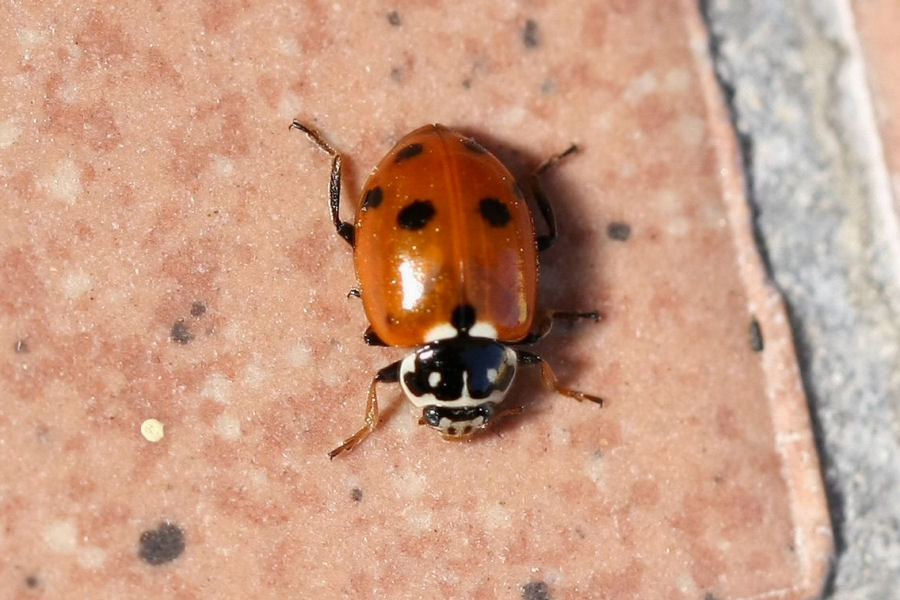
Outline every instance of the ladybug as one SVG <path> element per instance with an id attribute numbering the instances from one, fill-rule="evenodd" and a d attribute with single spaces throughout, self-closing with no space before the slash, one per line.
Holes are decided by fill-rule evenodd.
<path id="1" fill-rule="evenodd" d="M 548 231 L 536 235 L 531 209 L 514 177 L 496 157 L 474 140 L 439 124 L 426 125 L 404 136 L 381 161 L 366 181 L 353 224 L 340 219 L 342 157 L 312 128 L 296 120 L 290 126 L 301 131 L 332 159 L 329 192 L 330 215 L 337 232 L 353 249 L 359 286 L 350 293 L 361 298 L 370 324 L 363 337 L 368 345 L 416 348 L 412 354 L 379 370 L 370 384 L 364 426 L 328 454 L 331 458 L 353 449 L 376 428 L 379 418 L 376 388 L 378 383 L 399 383 L 408 399 L 423 412 L 419 422 L 437 430 L 447 439 L 463 440 L 502 416 L 521 412 L 521 407 L 503 409 L 499 407 L 512 384 L 518 365 L 539 365 L 544 385 L 562 395 L 603 405 L 599 397 L 560 386 L 550 367 L 538 354 L 509 346 L 534 343 L 549 331 L 553 318 L 600 320 L 599 312 L 537 311 L 538 253 L 551 247 L 558 235 L 552 206 L 540 186 L 539 177 L 562 158 L 576 151 L 575 145 L 539 165 L 529 180 L 530 190 Z"/>

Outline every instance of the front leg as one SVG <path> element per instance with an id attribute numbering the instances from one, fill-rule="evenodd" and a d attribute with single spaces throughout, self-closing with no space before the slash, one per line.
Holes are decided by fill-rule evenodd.
<path id="1" fill-rule="evenodd" d="M 560 386 L 557 377 L 547 362 L 537 354 L 528 351 L 516 350 L 519 365 L 540 365 L 542 382 L 546 388 L 562 395 L 573 398 L 579 401 L 590 401 L 602 406 L 603 404 L 603 399 L 597 396 Z"/>
<path id="2" fill-rule="evenodd" d="M 397 361 L 378 371 L 370 385 L 367 401 L 365 418 L 363 427 L 346 439 L 337 447 L 328 453 L 329 458 L 332 459 L 343 452 L 349 452 L 371 433 L 377 425 L 379 420 L 379 412 L 377 400 L 376 388 L 378 383 L 395 383 L 399 381 L 399 377 L 401 361 Z"/>

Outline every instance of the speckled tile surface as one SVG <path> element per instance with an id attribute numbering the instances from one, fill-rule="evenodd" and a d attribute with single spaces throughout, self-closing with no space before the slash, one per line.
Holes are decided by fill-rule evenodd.
<path id="1" fill-rule="evenodd" d="M 750 236 L 734 142 L 706 57 L 704 33 L 693 3 L 614 2 L 581 4 L 419 3 L 402 9 L 378 4 L 126 5 L 116 8 L 19 6 L 0 9 L 17 33 L 0 38 L 0 184 L 3 238 L 0 242 L 0 452 L 0 588 L 11 597 L 338 598 L 807 598 L 815 595 L 825 574 L 832 541 L 802 392 L 781 302 L 767 285 Z M 355 281 L 350 251 L 332 230 L 326 208 L 327 158 L 286 126 L 296 115 L 316 125 L 347 156 L 345 188 L 354 195 L 374 162 L 405 132 L 425 122 L 443 122 L 475 136 L 521 174 L 574 140 L 583 150 L 549 175 L 545 185 L 555 199 L 562 238 L 542 262 L 542 299 L 549 307 L 602 309 L 603 323 L 558 328 L 537 346 L 565 384 L 606 397 L 601 410 L 541 391 L 536 377 L 523 376 L 514 391 L 527 410 L 469 443 L 451 444 L 419 426 L 397 388 L 382 386 L 383 425 L 353 453 L 330 462 L 325 453 L 361 424 L 366 390 L 373 373 L 405 352 L 364 346 L 362 308 L 345 294 Z"/>

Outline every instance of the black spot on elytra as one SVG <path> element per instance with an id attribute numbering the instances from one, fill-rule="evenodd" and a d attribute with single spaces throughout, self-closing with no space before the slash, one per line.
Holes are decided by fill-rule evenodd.
<path id="1" fill-rule="evenodd" d="M 474 324 L 476 320 L 476 312 L 474 307 L 469 304 L 463 304 L 455 307 L 451 314 L 450 321 L 454 328 L 464 332 L 469 330 Z"/>
<path id="2" fill-rule="evenodd" d="M 521 596 L 523 600 L 549 600 L 551 599 L 549 587 L 544 581 L 537 581 L 535 582 L 531 582 L 523 586 Z"/>
<path id="3" fill-rule="evenodd" d="M 607 236 L 611 239 L 618 241 L 625 241 L 630 237 L 631 229 L 627 223 L 621 222 L 611 222 L 607 228 Z"/>
<path id="4" fill-rule="evenodd" d="M 483 146 L 473 139 L 469 138 L 465 138 L 461 140 L 462 145 L 467 149 L 475 153 L 480 154 L 487 154 L 488 152 Z"/>
<path id="5" fill-rule="evenodd" d="M 383 202 L 383 192 L 381 188 L 376 186 L 366 192 L 362 203 L 361 210 L 367 210 L 370 208 L 376 208 Z"/>
<path id="6" fill-rule="evenodd" d="M 389 24 L 395 27 L 399 27 L 402 22 L 399 13 L 396 11 L 392 11 L 388 13 L 387 18 Z"/>
<path id="7" fill-rule="evenodd" d="M 399 212 L 397 218 L 398 225 L 404 229 L 413 230 L 418 230 L 424 228 L 427 223 L 435 216 L 435 210 L 431 200 L 414 200 Z"/>
<path id="8" fill-rule="evenodd" d="M 37 588 L 40 582 L 37 576 L 32 574 L 25 577 L 25 585 L 29 588 Z"/>
<path id="9" fill-rule="evenodd" d="M 190 310 L 190 314 L 195 317 L 200 317 L 206 313 L 207 308 L 204 302 L 200 301 L 195 301 L 192 305 Z"/>
<path id="10" fill-rule="evenodd" d="M 178 319 L 173 325 L 170 331 L 170 335 L 172 340 L 179 344 L 186 345 L 194 339 L 194 335 L 190 331 L 182 319 Z"/>
<path id="11" fill-rule="evenodd" d="M 363 495 L 363 491 L 358 487 L 353 487 L 350 492 L 350 496 L 353 501 L 358 502 L 362 501 Z"/>
<path id="12" fill-rule="evenodd" d="M 406 160 L 421 154 L 424 149 L 423 145 L 419 143 L 414 143 L 409 145 L 408 145 L 398 151 L 395 157 L 395 163 L 399 163 Z"/>
<path id="13" fill-rule="evenodd" d="M 537 22 L 531 19 L 527 19 L 523 33 L 523 39 L 524 45 L 528 48 L 535 48 L 539 46 L 540 42 Z"/>
<path id="14" fill-rule="evenodd" d="M 489 197 L 482 199 L 479 203 L 479 208 L 482 216 L 492 227 L 502 227 L 508 223 L 511 218 L 509 210 L 505 203 L 496 198 Z"/>
<path id="15" fill-rule="evenodd" d="M 749 326 L 749 333 L 751 349 L 755 352 L 761 352 L 764 348 L 764 342 L 761 327 L 757 319 L 753 317 Z"/>
<path id="16" fill-rule="evenodd" d="M 172 561 L 182 554 L 185 548 L 185 540 L 183 531 L 173 523 L 166 521 L 159 524 L 156 529 L 143 531 L 139 542 L 139 556 L 146 562 L 152 565 L 160 565 Z"/>

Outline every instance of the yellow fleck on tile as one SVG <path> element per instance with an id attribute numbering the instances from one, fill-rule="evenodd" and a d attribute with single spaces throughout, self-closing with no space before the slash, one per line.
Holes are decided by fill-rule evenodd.
<path id="1" fill-rule="evenodd" d="M 156 419 L 152 418 L 144 421 L 141 425 L 141 433 L 145 439 L 151 442 L 159 442 L 164 436 L 164 424 Z"/>

